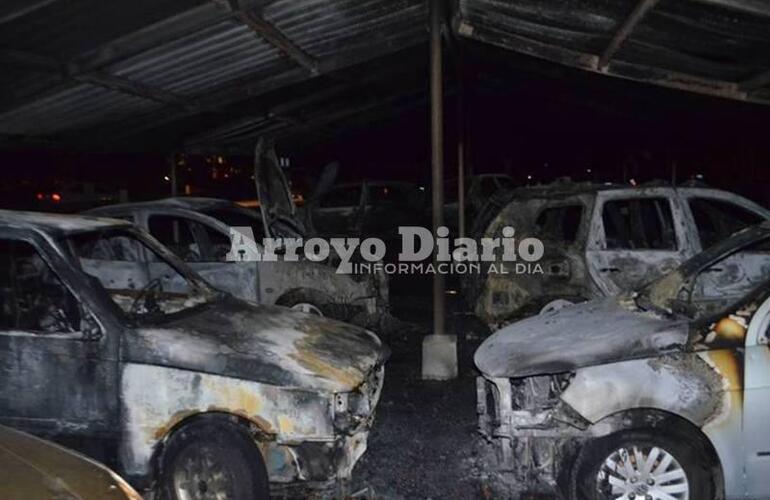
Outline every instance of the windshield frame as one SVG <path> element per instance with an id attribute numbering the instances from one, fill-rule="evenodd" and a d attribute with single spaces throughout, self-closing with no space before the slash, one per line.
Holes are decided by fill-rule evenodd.
<path id="1" fill-rule="evenodd" d="M 108 289 L 96 290 L 102 297 L 122 322 L 130 326 L 136 326 L 142 324 L 159 324 L 179 316 L 187 314 L 220 298 L 226 293 L 213 287 L 168 249 L 144 230 L 133 225 L 121 225 L 117 225 L 66 233 L 56 238 L 56 243 L 62 248 L 65 257 L 87 283 L 96 278 L 85 271 L 82 266 L 72 238 L 88 234 L 111 233 L 123 233 L 128 236 L 135 238 L 143 245 L 140 263 L 150 265 L 145 254 L 147 249 L 153 251 L 164 263 L 170 267 L 189 283 L 191 297 L 201 297 L 202 301 L 190 307 L 169 313 L 133 315 L 122 309 L 111 297 Z"/>
<path id="2" fill-rule="evenodd" d="M 683 288 L 694 280 L 705 270 L 754 244 L 764 241 L 770 241 L 770 226 L 765 222 L 742 230 L 699 253 L 682 263 L 679 267 L 639 288 L 632 295 L 638 305 L 643 308 L 652 308 L 667 313 L 673 313 L 671 305 L 677 299 Z M 751 292 L 729 307 L 736 305 L 753 296 L 770 282 L 770 277 L 755 286 Z M 697 322 L 709 319 L 695 317 L 690 319 Z"/>

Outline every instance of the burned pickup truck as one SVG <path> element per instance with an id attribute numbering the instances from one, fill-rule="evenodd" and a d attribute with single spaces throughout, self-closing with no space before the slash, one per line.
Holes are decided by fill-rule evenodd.
<path id="1" fill-rule="evenodd" d="M 481 432 L 497 445 L 500 472 L 532 490 L 560 490 L 568 499 L 675 499 L 770 498 L 770 433 L 767 426 L 770 404 L 770 222 L 744 230 L 685 262 L 677 269 L 634 292 L 572 305 L 509 325 L 489 337 L 475 353 L 475 362 L 482 374 L 476 387 Z"/>
<path id="2" fill-rule="evenodd" d="M 337 321 L 279 307 L 256 305 L 215 289 L 149 235 L 123 220 L 0 211 L 0 300 L 0 423 L 56 440 L 79 443 L 81 450 L 111 465 L 140 489 L 154 484 L 165 499 L 178 500 L 203 497 L 241 499 L 266 498 L 269 482 L 273 489 L 316 487 L 344 483 L 366 448 L 368 433 L 381 390 L 388 349 L 369 331 Z"/>
<path id="3" fill-rule="evenodd" d="M 486 273 L 469 275 L 463 284 L 466 299 L 474 306 L 476 315 L 491 325 L 498 325 L 562 305 L 616 294 L 623 290 L 634 289 L 676 267 L 688 258 L 741 229 L 770 218 L 770 212 L 755 203 L 731 193 L 707 188 L 655 185 L 636 187 L 584 183 L 558 182 L 550 185 L 516 189 L 496 198 L 497 210 L 480 219 L 478 226 L 484 225 L 480 236 L 499 237 L 505 226 L 514 227 L 517 238 L 534 237 L 543 240 L 545 254 L 539 262 L 543 273 Z M 505 263 L 493 262 L 498 269 Z"/>

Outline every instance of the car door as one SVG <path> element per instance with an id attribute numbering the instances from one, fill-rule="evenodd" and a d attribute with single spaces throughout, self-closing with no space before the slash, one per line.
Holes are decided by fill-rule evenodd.
<path id="1" fill-rule="evenodd" d="M 73 269 L 41 238 L 6 232 L 0 234 L 0 423 L 69 443 L 80 443 L 79 449 L 92 453 L 98 443 L 106 444 L 117 438 L 118 408 L 118 383 L 117 338 L 108 336 L 89 308 L 82 300 L 83 295 L 74 284 Z"/>
<path id="2" fill-rule="evenodd" d="M 757 224 L 767 219 L 767 211 L 752 203 L 733 195 L 707 190 L 694 190 L 685 194 L 686 206 L 690 211 L 697 234 L 699 247 L 704 249 L 747 227 Z M 745 292 L 766 276 L 770 267 L 770 245 L 762 244 L 730 256 L 718 265 L 713 267 L 699 279 L 698 285 L 704 288 L 697 293 L 713 297 L 737 298 L 743 296 Z"/>
<path id="3" fill-rule="evenodd" d="M 607 295 L 614 295 L 623 290 L 635 289 L 658 276 L 677 267 L 684 259 L 692 255 L 694 250 L 685 236 L 685 225 L 681 206 L 672 189 L 660 188 L 640 190 L 602 191 L 598 193 L 591 224 L 591 232 L 587 245 L 587 262 L 590 275 L 601 291 Z"/>
<path id="4" fill-rule="evenodd" d="M 170 249 L 208 282 L 216 288 L 226 291 L 240 298 L 255 301 L 260 301 L 258 262 L 245 260 L 241 261 L 230 261 L 226 259 L 227 251 L 232 247 L 229 227 L 198 213 L 171 212 L 152 212 L 147 214 L 146 221 L 148 230 L 153 236 Z M 165 264 L 150 261 L 150 271 L 153 276 L 159 276 L 166 272 Z"/>
<path id="5" fill-rule="evenodd" d="M 745 460 L 746 498 L 757 499 L 770 497 L 770 430 L 768 425 L 770 413 L 770 299 L 767 299 L 760 307 L 749 324 L 746 340 L 744 395 L 743 405 L 744 413 L 744 442 Z"/>

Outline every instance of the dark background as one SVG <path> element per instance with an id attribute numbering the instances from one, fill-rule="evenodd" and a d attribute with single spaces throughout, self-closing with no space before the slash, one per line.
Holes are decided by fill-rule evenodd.
<path id="1" fill-rule="evenodd" d="M 562 176 L 600 182 L 644 182 L 656 179 L 681 182 L 700 174 L 708 185 L 736 192 L 770 207 L 770 145 L 768 141 L 770 107 L 671 90 L 521 59 L 494 50 L 466 52 L 459 75 L 455 59 L 447 60 L 445 91 L 445 177 L 456 177 L 458 128 L 458 88 L 462 87 L 468 172 L 506 172 L 521 184 L 550 181 Z M 427 98 L 407 109 L 363 125 L 333 124 L 322 137 L 294 138 L 277 145 L 278 154 L 289 159 L 291 180 L 299 191 L 309 191 L 321 167 L 333 159 L 341 162 L 340 180 L 378 179 L 410 180 L 428 186 L 430 173 L 429 112 Z M 68 180 L 96 181 L 127 190 L 131 201 L 169 195 L 169 153 L 128 151 L 97 154 L 79 151 L 31 150 L 1 151 L 3 206 L 20 207 L 38 190 Z M 253 197 L 250 156 L 180 155 L 179 185 L 191 184 L 192 193 L 241 199 Z M 415 69 L 423 73 L 427 91 L 427 65 Z"/>

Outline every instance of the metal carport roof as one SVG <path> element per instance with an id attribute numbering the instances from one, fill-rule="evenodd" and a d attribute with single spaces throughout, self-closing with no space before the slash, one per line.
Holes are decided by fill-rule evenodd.
<path id="1" fill-rule="evenodd" d="M 0 5 L 0 142 L 12 148 L 21 145 L 57 145 L 101 149 L 111 148 L 244 151 L 256 135 L 269 134 L 284 137 L 300 133 L 333 133 L 329 126 L 389 113 L 424 103 L 427 90 L 427 9 L 424 0 L 238 0 L 218 1 L 161 0 L 147 1 L 115 0 L 12 0 Z M 763 0 L 458 0 L 449 3 L 452 31 L 460 42 L 471 39 L 589 71 L 750 102 L 770 104 L 770 3 Z"/>

